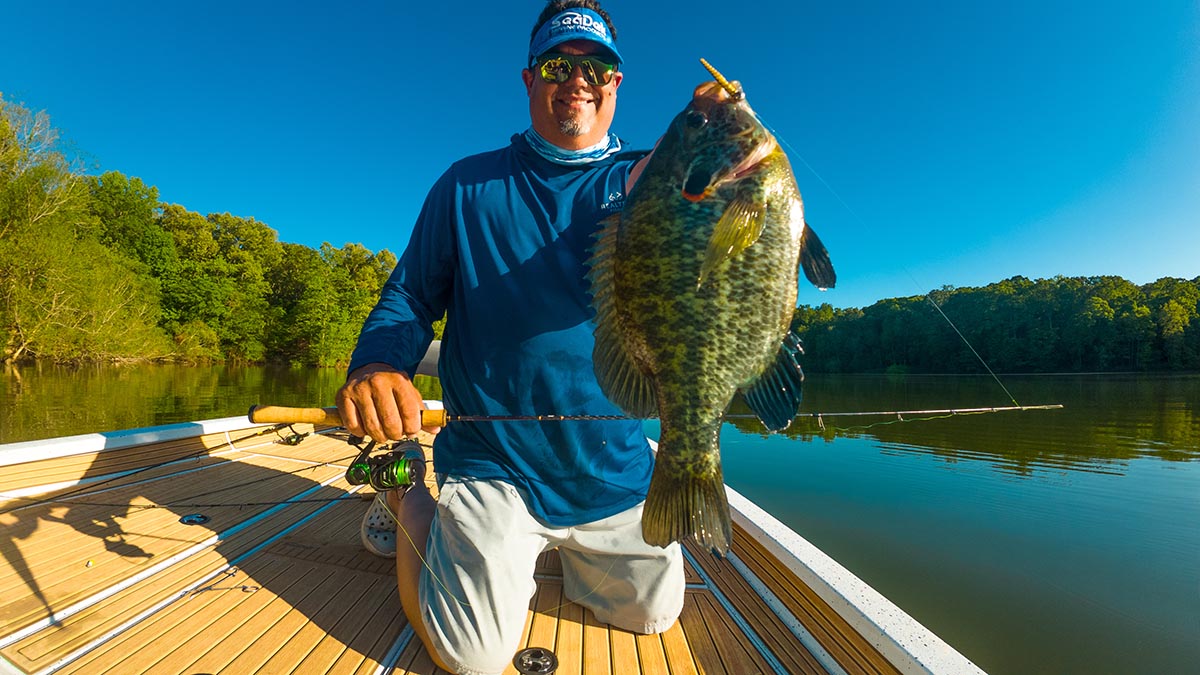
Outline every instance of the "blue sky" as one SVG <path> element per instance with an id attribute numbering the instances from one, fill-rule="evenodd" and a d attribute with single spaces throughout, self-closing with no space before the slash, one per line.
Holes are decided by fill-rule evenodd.
<path id="1" fill-rule="evenodd" d="M 1007 278 L 1114 274 L 1142 284 L 1164 276 L 1200 276 L 1200 5 L 1192 0 L 1087 3 L 1044 0 L 1005 2 L 652 2 L 608 1 L 626 64 L 614 130 L 634 147 L 650 147 L 704 77 L 700 56 L 743 84 L 752 105 L 787 145 L 812 225 L 826 243 L 840 276 L 838 287 L 823 294 L 803 286 L 799 302 L 861 308 L 883 297 L 915 295 L 943 285 L 977 286 Z M 264 221 L 284 240 L 316 247 L 323 241 L 402 251 L 427 189 L 452 160 L 502 145 L 528 125 L 528 108 L 520 76 L 530 29 L 543 2 L 146 2 L 67 2 L 5 4 L 0 89 L 5 98 L 45 112 L 96 172 L 116 169 L 158 187 L 161 199 L 201 213 L 227 212 Z"/>

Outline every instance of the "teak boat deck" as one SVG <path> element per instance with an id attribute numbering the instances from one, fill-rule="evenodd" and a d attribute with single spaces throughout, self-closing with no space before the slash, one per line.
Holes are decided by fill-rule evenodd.
<path id="1" fill-rule="evenodd" d="M 125 438 L 123 449 L 83 452 L 55 458 L 0 462 L 0 552 L 0 673 L 440 673 L 406 623 L 397 594 L 393 562 L 367 554 L 359 542 L 359 524 L 373 492 L 348 485 L 343 473 L 358 451 L 303 424 L 287 428 L 248 428 L 144 444 Z M 792 572 L 736 524 L 732 556 L 723 560 L 688 544 L 686 606 L 678 623 L 662 635 L 636 635 L 599 623 L 590 612 L 564 599 L 557 552 L 544 553 L 537 568 L 538 590 L 530 602 L 523 647 L 541 647 L 556 654 L 559 674 L 698 673 L 891 673 L 902 672 Z M 284 443 L 297 431 L 305 435 L 297 445 Z M 185 524 L 196 513 L 204 523 Z"/>

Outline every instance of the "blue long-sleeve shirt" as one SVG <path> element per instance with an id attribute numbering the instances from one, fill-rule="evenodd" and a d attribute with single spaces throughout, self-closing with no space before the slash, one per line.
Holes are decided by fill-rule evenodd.
<path id="1" fill-rule="evenodd" d="M 380 361 L 412 374 L 432 339 L 431 322 L 448 313 L 438 368 L 446 405 L 452 415 L 621 415 L 600 390 L 592 368 L 593 327 L 586 266 L 599 220 L 622 209 L 628 172 L 643 153 L 619 155 L 582 166 L 563 166 L 545 160 L 516 135 L 508 147 L 462 159 L 450 167 L 428 194 L 408 245 L 363 327 L 349 370 Z M 505 480 L 516 486 L 534 515 L 554 526 L 573 526 L 618 513 L 645 499 L 653 460 L 639 421 L 452 422 L 435 438 L 434 463 L 446 475 Z"/>

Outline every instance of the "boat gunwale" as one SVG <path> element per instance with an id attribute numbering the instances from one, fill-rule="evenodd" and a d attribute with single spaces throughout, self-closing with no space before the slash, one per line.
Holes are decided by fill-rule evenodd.
<path id="1" fill-rule="evenodd" d="M 725 485 L 733 520 L 759 545 L 807 585 L 856 631 L 903 673 L 938 675 L 986 675 L 982 669 L 890 600 L 796 532 L 731 487 Z"/>
<path id="2" fill-rule="evenodd" d="M 250 422 L 245 415 L 108 432 L 101 432 L 46 439 L 0 444 L 0 467 L 106 451 L 124 449 L 142 445 L 188 439 L 206 435 L 245 430 L 272 425 Z"/>

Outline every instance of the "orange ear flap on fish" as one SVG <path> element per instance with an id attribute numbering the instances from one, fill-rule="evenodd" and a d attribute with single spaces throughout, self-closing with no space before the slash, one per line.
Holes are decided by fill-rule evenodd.
<path id="1" fill-rule="evenodd" d="M 713 172 L 709 171 L 697 170 L 694 166 L 687 176 L 682 191 L 682 196 L 689 201 L 694 203 L 702 200 L 709 195 L 711 186 L 713 179 Z"/>

